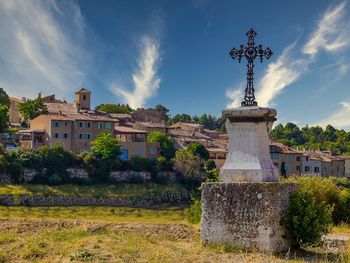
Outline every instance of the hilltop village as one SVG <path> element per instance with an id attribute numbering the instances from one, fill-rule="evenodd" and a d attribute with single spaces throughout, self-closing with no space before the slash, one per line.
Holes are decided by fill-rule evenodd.
<path id="1" fill-rule="evenodd" d="M 75 98 L 73 102 L 58 99 L 55 95 L 43 96 L 39 95 L 47 109 L 46 113 L 29 120 L 28 127 L 23 127 L 23 117 L 17 107 L 27 99 L 10 97 L 9 118 L 10 127 L 18 128 L 12 136 L 3 136 L 2 141 L 6 149 L 14 149 L 20 147 L 38 149 L 43 146 L 49 147 L 59 144 L 63 146 L 65 150 L 77 153 L 89 152 L 92 141 L 103 131 L 109 131 L 115 138 L 119 139 L 121 144 L 120 153 L 120 160 L 128 160 L 133 156 L 137 156 L 150 159 L 155 159 L 159 157 L 160 153 L 159 143 L 148 142 L 147 137 L 150 132 L 159 131 L 169 136 L 174 140 L 176 149 L 185 149 L 192 143 L 197 142 L 204 146 L 209 154 L 209 158 L 215 161 L 216 168 L 220 169 L 225 161 L 228 149 L 228 137 L 226 133 L 208 129 L 203 125 L 187 121 L 182 121 L 167 125 L 168 115 L 166 110 L 152 108 L 146 109 L 140 108 L 129 113 L 109 113 L 91 108 L 91 102 L 94 95 L 84 87 L 75 92 Z M 281 175 L 286 177 L 302 174 L 339 177 L 350 177 L 350 157 L 337 155 L 329 151 L 294 149 L 277 142 L 271 141 L 270 148 L 271 158 Z"/>

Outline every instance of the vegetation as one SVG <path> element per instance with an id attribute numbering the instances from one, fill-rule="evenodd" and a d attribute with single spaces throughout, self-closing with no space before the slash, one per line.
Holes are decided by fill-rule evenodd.
<path id="1" fill-rule="evenodd" d="M 317 203 L 323 203 L 333 208 L 332 218 L 334 224 L 349 223 L 350 221 L 350 180 L 345 178 L 324 178 L 316 176 L 296 176 L 284 180 L 284 182 L 295 182 L 299 184 L 299 191 L 304 192 L 308 192 L 312 194 L 314 198 Z"/>
<path id="2" fill-rule="evenodd" d="M 168 160 L 172 159 L 175 155 L 175 150 L 176 152 L 174 140 L 169 136 L 162 132 L 158 131 L 152 131 L 148 134 L 147 138 L 147 142 L 150 143 L 159 143 L 160 147 L 160 155 L 166 158 L 166 160 Z"/>
<path id="3" fill-rule="evenodd" d="M 202 159 L 206 161 L 209 159 L 209 153 L 205 147 L 201 144 L 197 142 L 193 142 L 195 143 L 192 143 L 188 146 L 187 151 L 188 151 L 194 155 L 198 156 Z"/>
<path id="4" fill-rule="evenodd" d="M 95 110 L 100 111 L 106 112 L 109 113 L 118 113 L 122 114 L 123 113 L 127 114 L 133 112 L 134 110 L 127 104 L 101 104 L 97 106 L 96 105 Z"/>
<path id="5" fill-rule="evenodd" d="M 318 126 L 312 127 L 307 126 L 300 128 L 296 125 L 292 123 L 288 123 L 285 125 L 279 124 L 272 130 L 271 135 L 272 139 L 273 139 L 288 146 L 296 148 L 296 147 L 308 149 L 312 149 L 329 150 L 337 153 L 346 155 L 350 155 L 350 132 L 347 132 L 342 129 L 340 130 L 334 128 L 333 126 L 329 125 L 324 129 Z"/>
<path id="6" fill-rule="evenodd" d="M 10 107 L 10 100 L 8 95 L 4 89 L 0 87 L 0 105 L 4 105 L 8 107 Z"/>
<path id="7" fill-rule="evenodd" d="M 0 104 L 0 132 L 4 132 L 8 127 L 9 121 L 8 110 L 9 110 L 8 106 Z"/>
<path id="8" fill-rule="evenodd" d="M 299 190 L 292 195 L 288 206 L 282 219 L 282 223 L 286 231 L 286 236 L 293 241 L 294 245 L 300 246 L 303 245 L 313 245 L 317 244 L 321 241 L 321 237 L 329 232 L 332 222 L 332 207 L 322 202 L 317 202 L 311 192 Z"/>
<path id="9" fill-rule="evenodd" d="M 29 99 L 22 103 L 18 105 L 19 112 L 20 112 L 24 119 L 27 124 L 28 122 L 28 121 L 33 119 L 43 114 L 47 114 L 48 112 L 43 100 L 39 95 L 36 99 Z"/>
<path id="10" fill-rule="evenodd" d="M 6 184 L 0 185 L 0 195 L 42 195 L 46 196 L 53 195 L 76 196 L 99 197 L 140 196 L 151 193 L 158 195 L 163 192 L 187 192 L 183 185 L 179 184 L 173 184 L 161 185 L 153 183 L 147 184 L 108 184 L 86 185 L 67 184 L 61 185 L 56 185 L 26 184 L 14 185 L 16 184 Z"/>
<path id="11" fill-rule="evenodd" d="M 169 109 L 168 109 L 164 106 L 160 104 L 157 104 L 155 107 L 156 110 L 164 112 L 166 115 L 169 111 Z"/>
<path id="12" fill-rule="evenodd" d="M 203 114 L 200 116 L 195 116 L 197 115 L 192 116 L 184 113 L 182 114 L 177 114 L 173 117 L 171 118 L 167 121 L 167 125 L 171 125 L 177 122 L 192 122 L 203 125 L 205 128 L 222 132 L 226 132 L 225 123 L 225 118 L 221 117 L 218 118 L 213 115 Z"/>

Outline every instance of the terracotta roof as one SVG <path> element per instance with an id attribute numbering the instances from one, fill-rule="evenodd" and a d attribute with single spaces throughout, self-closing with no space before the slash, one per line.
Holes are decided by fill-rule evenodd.
<path id="1" fill-rule="evenodd" d="M 49 113 L 58 114 L 61 112 L 63 114 L 70 114 L 77 113 L 77 109 L 74 107 L 73 103 L 51 103 L 48 102 L 43 104 L 47 105 L 46 106 Z"/>
<path id="2" fill-rule="evenodd" d="M 179 137 L 185 137 L 194 138 L 199 138 L 203 139 L 212 140 L 210 137 L 198 132 L 192 132 L 188 131 L 180 130 L 169 129 L 168 132 L 169 135 Z"/>
<path id="3" fill-rule="evenodd" d="M 24 101 L 15 97 L 9 97 L 9 99 L 15 101 L 19 103 L 23 103 Z"/>
<path id="4" fill-rule="evenodd" d="M 190 126 L 188 127 L 200 128 L 205 126 L 192 122 L 178 122 L 170 126 L 170 128 L 176 128 L 180 126 L 181 125 Z"/>
<path id="5" fill-rule="evenodd" d="M 76 94 L 81 92 L 92 93 L 90 91 L 84 88 L 82 88 L 76 92 L 74 93 Z"/>
<path id="6" fill-rule="evenodd" d="M 121 119 L 129 119 L 127 118 L 131 119 L 132 118 L 130 114 L 113 113 L 112 113 L 109 114 L 114 118 Z"/>
<path id="7" fill-rule="evenodd" d="M 223 134 L 219 132 L 214 130 L 206 129 L 204 127 L 204 132 L 210 133 L 221 134 Z"/>
<path id="8" fill-rule="evenodd" d="M 138 124 L 145 127 L 161 128 L 165 128 L 167 126 L 163 123 L 155 122 L 141 122 L 137 121 L 136 123 L 135 121 L 135 125 L 139 125 Z"/>
<path id="9" fill-rule="evenodd" d="M 207 152 L 214 152 L 225 153 L 229 152 L 227 150 L 223 148 L 211 147 L 207 147 L 205 148 L 209 151 Z"/>
<path id="10" fill-rule="evenodd" d="M 122 126 L 117 126 L 115 127 L 115 131 L 116 131 L 120 133 L 140 133 L 147 134 L 147 131 L 140 130 L 128 127 Z"/>
<path id="11" fill-rule="evenodd" d="M 77 114 L 69 114 L 63 115 L 55 114 L 41 115 L 37 118 L 44 116 L 49 119 L 54 120 L 74 121 L 80 120 L 85 121 L 104 121 L 115 122 L 117 121 L 107 116 L 93 115 L 88 115 L 76 113 Z"/>

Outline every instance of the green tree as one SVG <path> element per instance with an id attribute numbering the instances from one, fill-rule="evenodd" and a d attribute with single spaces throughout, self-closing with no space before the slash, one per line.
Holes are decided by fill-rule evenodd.
<path id="1" fill-rule="evenodd" d="M 188 178 L 194 178 L 198 176 L 201 170 L 201 162 L 200 157 L 195 155 L 188 151 L 182 149 L 177 151 L 174 160 L 174 169 L 179 172 L 183 175 Z"/>
<path id="2" fill-rule="evenodd" d="M 118 159 L 120 154 L 120 143 L 118 139 L 112 137 L 112 134 L 109 132 L 103 132 L 99 134 L 95 140 L 91 142 L 91 146 L 92 145 L 90 149 L 94 156 L 100 159 L 105 160 L 111 160 Z"/>
<path id="3" fill-rule="evenodd" d="M 187 150 L 193 154 L 198 156 L 205 161 L 209 159 L 209 153 L 205 147 L 201 144 L 197 142 L 193 142 L 195 143 L 191 143 L 188 147 Z"/>
<path id="4" fill-rule="evenodd" d="M 173 117 L 168 119 L 170 120 L 167 121 L 168 126 L 169 125 L 171 125 L 178 122 L 190 122 L 192 121 L 192 117 L 190 115 L 186 114 L 178 114 Z"/>
<path id="5" fill-rule="evenodd" d="M 164 112 L 166 115 L 169 111 L 169 109 L 164 106 L 160 104 L 157 104 L 155 107 L 156 110 Z"/>
<path id="6" fill-rule="evenodd" d="M 0 132 L 2 132 L 6 129 L 8 128 L 9 119 L 8 112 L 8 106 L 4 105 L 0 105 Z"/>
<path id="7" fill-rule="evenodd" d="M 165 133 L 158 131 L 152 131 L 148 134 L 147 138 L 147 142 L 150 143 L 159 143 L 160 147 L 160 152 L 161 156 L 163 156 L 168 160 L 169 160 L 175 156 L 175 150 L 176 152 L 174 140 L 169 136 L 168 137 Z"/>
<path id="8" fill-rule="evenodd" d="M 101 104 L 97 106 L 96 105 L 95 110 L 100 111 L 106 112 L 109 113 L 115 113 L 126 114 L 130 113 L 134 111 L 128 104 Z"/>
<path id="9" fill-rule="evenodd" d="M 92 168 L 90 171 L 93 180 L 104 183 L 108 182 L 110 177 L 110 173 L 113 169 L 117 169 L 121 167 L 121 162 L 119 157 L 120 153 L 120 143 L 118 139 L 112 137 L 112 134 L 108 132 L 101 132 L 97 137 L 91 144 L 92 145 L 90 149 L 92 153 L 92 159 L 88 155 L 84 156 L 84 160 L 88 160 L 88 166 Z"/>
<path id="10" fill-rule="evenodd" d="M 8 95 L 4 89 L 0 87 L 0 105 L 4 105 L 8 107 L 10 107 L 10 100 Z"/>
<path id="11" fill-rule="evenodd" d="M 39 96 L 38 98 L 34 99 L 29 99 L 25 102 L 22 103 L 18 105 L 18 108 L 20 112 L 24 118 L 25 122 L 27 122 L 43 114 L 47 114 L 48 112 L 47 108 L 43 101 L 43 99 Z"/>

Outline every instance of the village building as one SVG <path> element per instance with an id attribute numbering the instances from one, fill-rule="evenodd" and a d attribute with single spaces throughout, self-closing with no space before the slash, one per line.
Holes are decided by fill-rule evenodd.
<path id="1" fill-rule="evenodd" d="M 168 118 L 167 114 L 165 112 L 155 109 L 151 108 L 147 109 L 140 108 L 135 111 L 131 113 L 131 115 L 134 121 L 137 122 L 147 122 L 160 123 L 165 124 L 165 123 Z"/>
<path id="2" fill-rule="evenodd" d="M 284 145 L 280 143 L 276 143 L 274 142 L 270 144 L 270 153 L 272 161 L 278 170 L 280 175 L 282 176 L 289 177 L 295 175 L 301 174 L 302 173 L 301 169 L 302 165 L 302 153 L 298 151 Z"/>
<path id="3" fill-rule="evenodd" d="M 144 130 L 148 132 L 155 131 L 159 131 L 165 133 L 167 132 L 167 128 L 165 124 L 166 123 L 160 122 L 144 122 L 136 121 L 133 126 L 135 129 L 139 129 Z"/>
<path id="4" fill-rule="evenodd" d="M 20 127 L 23 120 L 23 118 L 20 113 L 18 107 L 21 103 L 25 102 L 25 98 L 20 99 L 13 97 L 9 97 L 10 102 L 9 113 L 9 122 L 11 127 Z"/>
<path id="5" fill-rule="evenodd" d="M 344 176 L 348 178 L 350 178 L 350 156 L 340 156 L 340 159 L 341 157 L 344 161 Z"/>
<path id="6" fill-rule="evenodd" d="M 123 126 L 115 126 L 115 133 L 116 137 L 121 141 L 121 150 L 120 148 L 121 153 L 120 158 L 125 161 L 130 159 L 130 157 L 135 156 L 143 157 L 144 158 L 155 159 L 159 157 L 160 148 L 159 147 L 159 143 L 147 143 L 146 141 L 147 135 L 147 131 L 145 131 Z"/>
<path id="7" fill-rule="evenodd" d="M 302 156 L 302 174 L 311 175 L 321 175 L 322 163 L 322 159 L 316 155 L 311 153 L 312 152 L 304 152 Z"/>
<path id="8" fill-rule="evenodd" d="M 345 161 L 341 157 L 333 156 L 332 156 L 330 152 L 315 151 L 316 155 L 321 158 L 321 176 L 326 177 L 332 177 L 330 176 L 337 177 L 344 177 L 345 175 Z"/>

